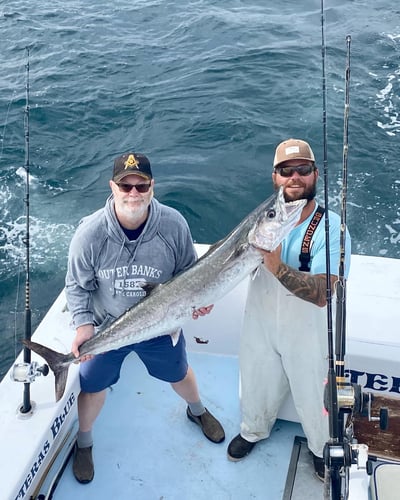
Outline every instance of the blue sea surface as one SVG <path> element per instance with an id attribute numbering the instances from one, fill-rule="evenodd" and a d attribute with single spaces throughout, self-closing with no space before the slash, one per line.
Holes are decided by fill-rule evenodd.
<path id="1" fill-rule="evenodd" d="M 290 136 L 310 141 L 323 175 L 323 119 L 321 9 L 320 0 L 289 0 L 279 3 L 266 0 L 116 0 L 110 3 L 103 0 L 37 0 L 3 0 L 0 4 L 0 198 L 0 317 L 2 328 L 0 348 L 0 379 L 11 365 L 24 333 L 26 205 L 25 201 L 26 119 L 27 46 L 29 50 L 30 276 L 30 301 L 34 328 L 63 287 L 69 240 L 80 218 L 102 206 L 108 194 L 113 157 L 132 149 L 149 155 L 156 181 L 155 196 L 161 201 L 180 210 L 187 219 L 196 242 L 212 243 L 226 235 L 242 218 L 272 192 L 271 165 L 275 145 Z M 346 53 L 346 35 L 351 35 L 351 52 L 347 221 L 352 237 L 354 253 L 400 258 L 399 146 L 400 139 L 400 3 L 387 0 L 325 0 L 327 157 L 329 208 L 340 211 L 343 152 Z M 322 200 L 323 182 L 319 186 Z"/>

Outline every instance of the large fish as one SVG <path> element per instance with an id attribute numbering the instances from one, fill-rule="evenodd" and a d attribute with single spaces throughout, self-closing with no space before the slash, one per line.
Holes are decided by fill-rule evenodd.
<path id="1" fill-rule="evenodd" d="M 268 250 L 274 250 L 297 223 L 306 201 L 302 200 L 286 203 L 281 188 L 249 214 L 227 237 L 215 244 L 191 267 L 163 284 L 158 285 L 142 300 L 124 313 L 108 327 L 80 346 L 80 356 L 98 354 L 127 345 L 151 339 L 164 334 L 177 332 L 185 322 L 191 318 L 193 310 L 215 302 L 231 290 L 243 279 L 260 265 L 262 257 L 256 247 Z M 60 399 L 64 393 L 69 365 L 77 360 L 72 353 L 66 354 L 59 353 L 35 342 L 24 340 L 25 345 L 44 358 L 54 373 L 56 400 Z"/>

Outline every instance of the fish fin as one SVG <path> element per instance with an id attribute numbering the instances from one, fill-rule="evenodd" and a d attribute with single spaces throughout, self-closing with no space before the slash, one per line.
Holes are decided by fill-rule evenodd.
<path id="1" fill-rule="evenodd" d="M 235 258 L 238 257 L 244 253 L 247 249 L 249 245 L 247 242 L 246 243 L 239 245 L 234 249 L 234 256 Z"/>
<path id="2" fill-rule="evenodd" d="M 55 377 L 55 395 L 57 403 L 61 399 L 64 393 L 66 384 L 69 366 L 70 356 L 53 350 L 40 344 L 29 340 L 22 340 L 24 345 L 42 357 L 43 357 L 53 372 Z"/>
<path id="3" fill-rule="evenodd" d="M 206 252 L 198 259 L 198 261 L 202 260 L 206 258 L 216 250 L 224 241 L 224 239 L 220 239 L 220 240 L 210 245 Z"/>
<path id="4" fill-rule="evenodd" d="M 56 373 L 54 373 L 55 377 L 55 392 L 56 402 L 58 402 L 62 397 L 65 391 L 65 390 L 68 374 L 69 364 L 62 369 Z"/>

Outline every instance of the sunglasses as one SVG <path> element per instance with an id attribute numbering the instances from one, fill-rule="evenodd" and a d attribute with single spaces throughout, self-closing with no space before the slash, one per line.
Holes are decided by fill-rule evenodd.
<path id="1" fill-rule="evenodd" d="M 315 169 L 315 167 L 311 165 L 301 165 L 299 166 L 291 166 L 279 167 L 275 168 L 275 173 L 277 173 L 283 177 L 290 177 L 296 172 L 301 176 L 307 176 L 311 174 Z"/>
<path id="2" fill-rule="evenodd" d="M 117 185 L 120 191 L 125 193 L 129 193 L 134 188 L 140 193 L 146 193 L 150 190 L 151 183 L 144 183 L 133 185 L 132 185 L 128 183 L 117 183 Z"/>

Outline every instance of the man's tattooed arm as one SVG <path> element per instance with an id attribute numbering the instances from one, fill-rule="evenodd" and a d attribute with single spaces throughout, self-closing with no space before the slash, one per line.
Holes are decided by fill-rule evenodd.
<path id="1" fill-rule="evenodd" d="M 275 275 L 280 282 L 284 286 L 297 297 L 310 302 L 320 307 L 325 306 L 327 301 L 326 298 L 326 274 L 319 274 L 315 275 L 308 273 L 296 270 L 289 266 L 281 262 Z M 337 276 L 331 276 L 331 281 L 332 285 L 337 279 Z"/>

